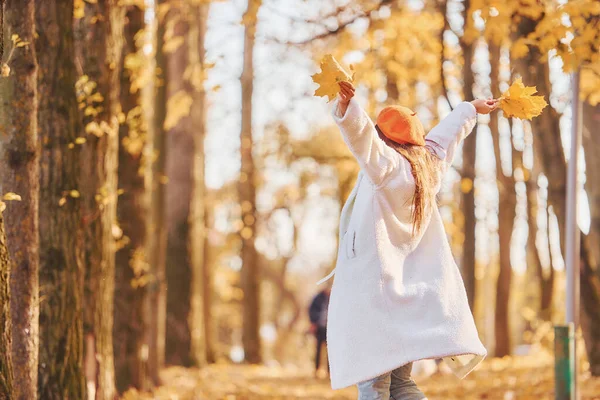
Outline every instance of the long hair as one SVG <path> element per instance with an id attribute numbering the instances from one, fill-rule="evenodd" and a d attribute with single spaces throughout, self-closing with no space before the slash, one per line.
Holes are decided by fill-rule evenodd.
<path id="1" fill-rule="evenodd" d="M 415 186 L 414 194 L 412 200 L 413 209 L 412 211 L 413 235 L 420 232 L 429 207 L 435 202 L 435 190 L 440 164 L 440 160 L 425 146 L 398 143 L 386 137 L 376 125 L 376 127 L 379 137 L 390 147 L 396 151 L 406 159 L 410 164 Z"/>

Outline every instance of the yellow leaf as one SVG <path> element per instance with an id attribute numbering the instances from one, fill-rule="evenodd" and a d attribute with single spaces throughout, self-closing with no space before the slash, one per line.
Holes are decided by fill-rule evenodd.
<path id="1" fill-rule="evenodd" d="M 88 100 L 90 101 L 88 102 L 103 102 L 104 100 L 104 98 L 102 94 L 97 92 L 89 96 Z"/>
<path id="2" fill-rule="evenodd" d="M 547 104 L 543 97 L 534 95 L 537 91 L 535 87 L 528 87 L 524 86 L 521 77 L 514 82 L 501 98 L 500 107 L 507 118 L 512 117 L 522 119 L 531 119 L 541 114 L 542 110 L 547 106 Z"/>
<path id="3" fill-rule="evenodd" d="M 470 193 L 473 188 L 473 181 L 469 178 L 463 178 L 460 183 L 460 188 L 462 193 Z"/>
<path id="4" fill-rule="evenodd" d="M 243 239 L 248 239 L 252 238 L 253 234 L 253 232 L 252 228 L 248 227 L 245 227 L 241 230 L 240 234 Z"/>
<path id="5" fill-rule="evenodd" d="M 30 42 L 22 41 L 21 41 L 16 44 L 16 47 L 24 47 L 30 44 L 28 43 Z"/>
<path id="6" fill-rule="evenodd" d="M 69 195 L 73 198 L 78 198 L 80 197 L 80 193 L 76 190 L 71 190 L 69 193 Z"/>
<path id="7" fill-rule="evenodd" d="M 61 198 L 58 203 L 59 207 L 61 207 L 65 205 L 67 201 L 68 200 L 64 197 L 61 197 Z"/>
<path id="8" fill-rule="evenodd" d="M 14 44 L 18 43 L 20 40 L 19 35 L 17 34 L 12 34 L 11 36 L 11 40 L 13 43 Z"/>
<path id="9" fill-rule="evenodd" d="M 529 52 L 529 48 L 524 39 L 522 38 L 513 43 L 510 50 L 513 58 L 518 59 L 522 58 L 528 54 Z"/>
<path id="10" fill-rule="evenodd" d="M 75 139 L 75 144 L 82 144 L 86 143 L 86 138 L 82 137 L 79 137 Z"/>
<path id="11" fill-rule="evenodd" d="M 88 123 L 85 128 L 85 132 L 89 134 L 93 134 L 98 137 L 101 137 L 104 133 L 103 129 L 101 127 L 96 121 L 91 121 L 93 122 Z"/>
<path id="12" fill-rule="evenodd" d="M 6 204 L 4 202 L 0 201 L 0 213 L 3 212 L 6 208 Z"/>
<path id="13" fill-rule="evenodd" d="M 75 147 L 74 143 L 69 143 L 68 146 L 69 149 L 73 149 Z"/>
<path id="14" fill-rule="evenodd" d="M 189 115 L 191 106 L 193 102 L 193 98 L 184 90 L 180 90 L 169 98 L 167 102 L 167 115 L 164 124 L 164 129 L 169 130 L 175 127 L 180 120 L 181 119 Z"/>
<path id="15" fill-rule="evenodd" d="M 163 46 L 163 51 L 168 54 L 175 52 L 184 42 L 184 37 L 182 36 L 178 36 L 173 38 L 166 41 Z"/>
<path id="16" fill-rule="evenodd" d="M 9 66 L 5 63 L 3 63 L 1 69 L 1 74 L 3 77 L 7 77 L 10 75 L 10 71 L 11 71 Z"/>
<path id="17" fill-rule="evenodd" d="M 340 91 L 339 82 L 345 81 L 352 82 L 352 78 L 340 65 L 331 54 L 327 54 L 320 63 L 321 72 L 312 76 L 313 81 L 321 86 L 315 91 L 315 96 L 328 97 L 328 101 L 332 101 Z"/>
<path id="18" fill-rule="evenodd" d="M 8 201 L 20 201 L 22 200 L 21 196 L 16 194 L 12 192 L 9 192 L 5 194 L 2 199 Z"/>

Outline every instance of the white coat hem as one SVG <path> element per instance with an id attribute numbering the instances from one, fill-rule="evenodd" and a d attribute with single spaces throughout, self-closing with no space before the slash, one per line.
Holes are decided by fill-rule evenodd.
<path id="1" fill-rule="evenodd" d="M 367 377 L 357 382 L 341 381 L 335 382 L 331 380 L 331 386 L 333 390 L 340 390 L 378 377 L 409 363 L 413 363 L 419 361 L 441 359 L 447 364 L 456 377 L 462 380 L 476 368 L 485 358 L 487 354 L 461 353 L 453 353 L 448 355 L 438 356 L 430 356 L 399 363 L 390 368 L 385 368 L 372 376 Z M 467 365 L 460 366 L 456 361 L 452 361 L 452 357 L 466 356 L 469 355 L 474 356 Z"/>

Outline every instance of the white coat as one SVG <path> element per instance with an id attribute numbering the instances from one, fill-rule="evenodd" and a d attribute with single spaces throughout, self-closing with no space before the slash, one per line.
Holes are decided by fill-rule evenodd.
<path id="1" fill-rule="evenodd" d="M 371 119 L 353 98 L 345 114 L 340 116 L 335 105 L 334 116 L 346 143 L 362 167 L 355 186 L 342 210 L 340 226 L 340 242 L 328 313 L 327 339 L 332 389 L 339 389 L 370 379 L 417 360 L 444 358 L 457 376 L 464 377 L 484 359 L 486 350 L 480 341 L 468 303 L 463 281 L 451 252 L 437 204 L 432 206 L 420 232 L 413 237 L 411 218 L 414 183 L 409 162 L 380 139 Z M 442 174 L 451 163 L 456 147 L 472 130 L 476 122 L 476 111 L 472 104 L 466 102 L 461 104 L 427 135 L 426 141 L 431 150 L 442 160 Z"/>

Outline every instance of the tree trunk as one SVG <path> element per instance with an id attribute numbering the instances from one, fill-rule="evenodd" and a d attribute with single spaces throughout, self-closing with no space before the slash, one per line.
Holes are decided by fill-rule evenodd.
<path id="1" fill-rule="evenodd" d="M 143 307 L 146 293 L 144 281 L 148 274 L 145 253 L 147 202 L 143 170 L 142 151 L 145 139 L 147 124 L 142 109 L 142 99 L 139 89 L 134 89 L 131 83 L 141 71 L 133 69 L 123 69 L 121 80 L 121 104 L 126 120 L 120 127 L 119 137 L 121 144 L 119 148 L 119 186 L 123 192 L 118 201 L 117 214 L 119 224 L 123 232 L 122 244 L 116 254 L 115 281 L 115 312 L 114 340 L 116 387 L 121 394 L 130 387 L 142 390 L 148 389 L 146 374 L 146 359 L 143 355 L 147 332 L 147 322 Z M 145 30 L 144 15 L 145 11 L 137 6 L 132 6 L 127 9 L 124 39 L 123 63 L 127 58 L 145 57 L 135 42 L 136 33 Z"/>
<path id="2" fill-rule="evenodd" d="M 89 78 L 89 82 L 83 84 L 78 95 L 85 104 L 87 141 L 83 146 L 81 165 L 83 219 L 86 231 L 85 243 L 85 310 L 84 317 L 85 339 L 85 372 L 89 397 L 101 400 L 113 400 L 116 395 L 113 350 L 113 329 L 115 250 L 117 191 L 118 167 L 119 127 L 120 66 L 123 43 L 122 38 L 125 8 L 118 5 L 119 0 L 99 0 L 94 3 L 85 2 L 85 16 L 79 23 L 78 33 L 81 37 L 80 49 L 84 74 Z"/>
<path id="3" fill-rule="evenodd" d="M 37 125 L 38 98 L 37 93 L 37 63 L 34 47 L 35 27 L 34 0 L 7 0 L 5 4 L 4 21 L 5 33 L 3 46 L 7 49 L 15 47 L 11 44 L 11 35 L 17 35 L 27 45 L 15 48 L 8 65 L 11 69 L 10 76 L 0 78 L 0 125 L 2 129 L 0 135 L 0 193 L 13 192 L 21 196 L 22 201 L 8 202 L 5 217 L 7 242 L 11 261 L 11 311 L 13 328 L 12 355 L 14 381 L 12 398 L 28 400 L 37 398 L 38 328 L 39 305 L 38 296 L 39 236 L 38 232 L 39 148 Z"/>
<path id="4" fill-rule="evenodd" d="M 36 4 L 37 34 L 36 44 L 39 68 L 38 81 L 39 106 L 38 123 L 41 144 L 39 225 L 40 239 L 40 338 L 38 375 L 38 396 L 44 399 L 83 399 L 85 395 L 85 385 L 83 369 L 83 235 L 79 194 L 79 149 L 70 149 L 77 138 L 83 135 L 75 89 L 77 75 L 74 62 L 73 1 L 37 0 Z"/>
<path id="5" fill-rule="evenodd" d="M 462 259 L 462 266 L 461 270 L 466 290 L 471 311 L 474 312 L 476 291 L 475 270 L 476 266 L 475 249 L 475 232 L 476 226 L 474 184 L 476 176 L 475 166 L 476 158 L 477 134 L 477 126 L 474 130 L 464 141 L 463 148 L 463 163 L 461 172 L 462 180 L 470 182 L 470 185 L 465 185 L 469 190 L 463 190 L 461 204 L 464 217 L 464 243 Z M 472 68 L 474 48 L 472 44 L 468 43 L 462 38 L 460 43 L 464 59 L 463 74 L 464 101 L 470 101 L 474 100 L 473 90 L 474 82 L 474 76 Z M 469 17 L 470 0 L 463 0 L 464 13 L 464 25 Z"/>
<path id="6" fill-rule="evenodd" d="M 511 176 L 506 176 L 502 170 L 501 147 L 498 120 L 498 113 L 490 113 L 490 130 L 492 135 L 496 168 L 496 174 L 499 196 L 498 218 L 499 226 L 498 230 L 499 240 L 499 272 L 496 289 L 495 318 L 495 356 L 502 357 L 511 353 L 510 337 L 510 321 L 509 317 L 510 297 L 510 289 L 512 273 L 511 260 L 511 241 L 516 213 L 516 206 L 517 202 L 515 188 L 515 183 L 511 169 Z M 490 42 L 489 47 L 491 71 L 490 75 L 493 98 L 499 98 L 499 87 L 500 47 Z"/>
<path id="7" fill-rule="evenodd" d="M 148 291 L 150 311 L 149 330 L 149 350 L 148 369 L 149 377 L 155 385 L 160 384 L 159 372 L 164 367 L 165 347 L 166 313 L 166 286 L 165 271 L 167 235 L 165 227 L 166 143 L 166 134 L 164 126 L 166 117 L 167 89 L 168 70 L 165 55 L 163 50 L 166 20 L 166 14 L 157 22 L 156 51 L 155 57 L 156 61 L 157 82 L 154 103 L 154 116 L 153 127 L 148 138 L 152 156 L 150 171 L 151 176 L 150 209 L 148 222 L 146 250 L 148 255 L 148 261 L 152 279 L 147 287 Z M 157 7 L 163 5 L 167 0 L 157 1 Z"/>
<path id="8" fill-rule="evenodd" d="M 566 215 L 566 173 L 564 153 L 560 133 L 559 115 L 550 105 L 542 114 L 530 121 L 534 139 L 533 144 L 535 159 L 539 160 L 541 168 L 548 179 L 548 200 L 558 220 L 561 239 L 560 243 L 564 253 L 564 242 L 563 237 Z M 523 77 L 523 81 L 529 85 L 536 86 L 539 93 L 546 94 L 551 93 L 551 85 L 549 77 L 549 67 L 547 63 L 539 63 L 542 56 L 535 46 L 531 46 L 528 54 L 523 58 L 513 61 L 516 71 Z M 520 21 L 517 25 L 516 37 L 525 37 L 530 33 L 534 31 L 539 21 L 520 16 Z"/>
<path id="9" fill-rule="evenodd" d="M 600 161 L 597 155 L 600 150 L 600 138 L 597 133 L 600 122 L 600 104 L 594 107 L 588 104 L 583 104 L 583 143 L 585 151 L 586 171 L 587 176 L 586 187 L 590 206 L 591 222 L 589 233 L 583 236 L 581 248 L 582 255 L 581 276 L 582 329 L 584 336 L 591 373 L 595 376 L 600 376 L 600 250 L 599 246 L 600 240 L 600 178 L 598 174 L 600 170 Z"/>
<path id="10" fill-rule="evenodd" d="M 178 124 L 168 132 L 167 143 L 168 158 L 166 172 L 169 179 L 166 196 L 167 228 L 168 236 L 166 262 L 168 266 L 166 270 L 167 288 L 167 314 L 166 337 L 166 362 L 171 365 L 180 365 L 188 367 L 192 365 L 191 340 L 191 291 L 192 281 L 191 252 L 190 207 L 192 203 L 193 170 L 194 158 L 194 136 L 200 128 L 193 125 L 188 116 L 179 120 Z M 188 81 L 184 78 L 186 69 L 190 67 L 190 42 L 192 28 L 183 14 L 188 12 L 177 8 L 177 21 L 174 36 L 184 38 L 184 43 L 169 56 L 168 97 L 171 98 L 178 93 L 185 93 L 191 95 L 191 89 Z"/>
<path id="11" fill-rule="evenodd" d="M 195 132 L 193 146 L 193 182 L 190 224 L 192 235 L 188 244 L 191 248 L 191 306 L 189 325 L 191 329 L 191 355 L 194 366 L 202 366 L 214 359 L 212 347 L 211 305 L 210 301 L 212 290 L 210 269 L 207 254 L 208 247 L 206 221 L 205 157 L 204 143 L 206 135 L 206 95 L 202 81 L 192 85 L 194 91 L 191 112 L 191 122 Z M 204 3 L 194 7 L 194 23 L 190 32 L 189 48 L 190 52 L 190 63 L 200 65 L 202 70 L 206 69 L 205 62 L 205 42 L 209 5 Z"/>
<path id="12" fill-rule="evenodd" d="M 9 400 L 13 398 L 13 373 L 11 353 L 12 339 L 12 328 L 10 312 L 10 262 L 8 254 L 2 209 L 4 203 L 0 202 L 0 400 Z"/>
<path id="13" fill-rule="evenodd" d="M 554 269 L 550 263 L 548 271 L 545 270 L 542 264 L 536 244 L 537 233 L 538 197 L 537 175 L 530 175 L 525 183 L 527 190 L 527 210 L 528 230 L 529 228 L 527 243 L 527 261 L 528 267 L 534 268 L 536 279 L 538 280 L 540 301 L 539 306 L 539 315 L 544 320 L 551 320 L 552 312 L 553 291 L 554 281 Z"/>
<path id="14" fill-rule="evenodd" d="M 249 0 L 247 10 L 244 16 L 245 29 L 244 36 L 244 45 L 243 68 L 241 79 L 242 97 L 241 148 L 241 171 L 238 185 L 239 199 L 242 210 L 242 219 L 244 226 L 240 233 L 242 242 L 241 259 L 242 257 L 241 286 L 244 294 L 243 309 L 243 326 L 242 339 L 246 361 L 250 363 L 261 363 L 261 349 L 259 333 L 260 317 L 260 291 L 258 258 L 254 243 L 255 235 L 256 208 L 255 181 L 255 170 L 253 157 L 252 122 L 252 103 L 254 72 L 253 58 L 258 11 L 261 5 L 262 0 Z"/>

